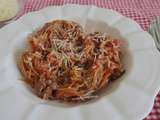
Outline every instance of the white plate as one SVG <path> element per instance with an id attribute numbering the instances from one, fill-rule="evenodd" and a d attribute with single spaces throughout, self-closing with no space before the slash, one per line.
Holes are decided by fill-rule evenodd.
<path id="1" fill-rule="evenodd" d="M 147 32 L 143 31 L 137 23 L 127 18 L 112 10 L 98 8 L 94 6 L 70 5 L 65 5 L 63 6 L 56 6 L 48 7 L 39 11 L 30 13 L 25 15 L 16 21 L 4 27 L 0 31 L 0 76 L 1 74 L 0 83 L 0 119 L 5 120 L 45 120 L 43 119 L 50 120 L 98 120 L 136 120 L 144 118 L 150 111 L 153 105 L 155 97 L 159 90 L 160 86 L 160 77 L 159 73 L 160 67 L 160 55 L 155 47 L 153 39 Z M 101 98 L 91 103 L 82 105 L 72 106 L 67 106 L 54 101 L 50 102 L 44 101 L 35 96 L 30 88 L 20 80 L 21 75 L 16 65 L 16 56 L 26 45 L 26 36 L 31 33 L 46 22 L 54 19 L 62 19 L 75 21 L 79 23 L 88 31 L 96 31 L 107 32 L 117 38 L 122 37 L 127 43 L 126 48 L 128 52 L 125 52 L 125 57 L 124 62 L 126 70 L 126 74 L 121 79 L 109 86 L 108 90 Z"/>

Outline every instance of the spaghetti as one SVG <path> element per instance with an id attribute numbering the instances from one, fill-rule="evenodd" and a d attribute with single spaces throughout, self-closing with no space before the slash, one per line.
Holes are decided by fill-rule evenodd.
<path id="1" fill-rule="evenodd" d="M 20 58 L 20 69 L 25 77 L 26 81 L 35 91 L 38 96 L 44 99 L 57 100 L 71 102 L 84 101 L 89 100 L 96 97 L 98 91 L 107 86 L 108 82 L 114 80 L 118 78 L 124 73 L 124 69 L 121 60 L 121 47 L 123 42 L 121 40 L 113 39 L 105 34 L 97 32 L 88 34 L 84 32 L 81 26 L 75 22 L 62 20 L 56 20 L 51 22 L 47 23 L 40 29 L 36 32 L 31 35 L 28 39 L 30 48 L 23 52 Z"/>

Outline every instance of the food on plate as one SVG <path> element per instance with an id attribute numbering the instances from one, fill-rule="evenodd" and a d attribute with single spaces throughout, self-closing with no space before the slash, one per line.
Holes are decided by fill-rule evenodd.
<path id="1" fill-rule="evenodd" d="M 80 102 L 89 100 L 97 97 L 98 91 L 107 86 L 109 82 L 117 79 L 122 76 L 125 71 L 122 64 L 122 53 L 121 46 L 123 45 L 123 41 L 121 40 L 114 39 L 105 33 L 93 32 L 95 33 L 86 33 L 83 29 L 79 24 L 72 21 L 60 20 L 55 20 L 45 24 L 42 28 L 38 30 L 28 37 L 29 48 L 21 54 L 19 62 L 20 62 L 19 67 L 24 77 L 26 82 L 32 87 L 37 95 L 43 99 L 50 100 L 57 100 L 69 102 Z"/>

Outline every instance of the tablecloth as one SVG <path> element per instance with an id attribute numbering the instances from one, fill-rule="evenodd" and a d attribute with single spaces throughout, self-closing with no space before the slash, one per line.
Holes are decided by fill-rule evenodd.
<path id="1" fill-rule="evenodd" d="M 155 17 L 160 16 L 160 0 L 26 0 L 26 2 L 23 12 L 22 10 L 22 14 L 29 13 L 27 12 L 38 10 L 47 6 L 54 5 L 61 5 L 69 3 L 75 4 L 90 5 L 95 5 L 99 7 L 111 9 L 115 10 L 128 17 L 136 21 L 140 24 L 143 29 L 147 31 L 148 28 L 151 22 Z M 160 94 L 158 94 L 155 100 L 154 106 L 151 112 L 150 113 L 144 120 L 160 120 Z"/>

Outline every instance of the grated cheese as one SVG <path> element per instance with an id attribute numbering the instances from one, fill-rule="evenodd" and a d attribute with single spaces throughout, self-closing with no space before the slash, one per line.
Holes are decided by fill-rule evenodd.
<path id="1" fill-rule="evenodd" d="M 18 4 L 17 0 L 0 0 L 0 21 L 4 21 L 10 19 L 15 16 L 16 16 L 16 15 L 18 11 Z"/>

